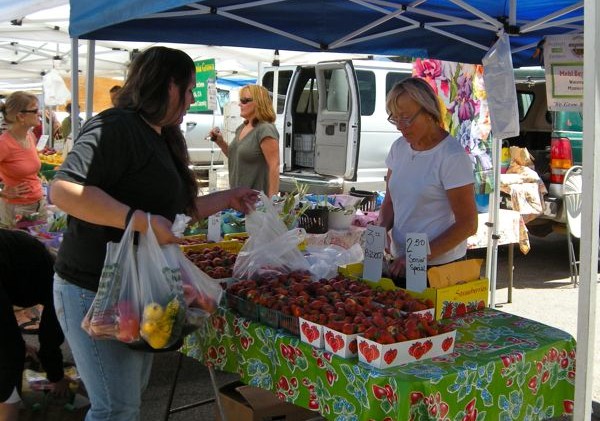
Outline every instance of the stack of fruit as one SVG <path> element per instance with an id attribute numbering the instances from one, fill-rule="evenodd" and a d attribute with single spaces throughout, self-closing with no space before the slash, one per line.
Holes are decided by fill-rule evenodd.
<path id="1" fill-rule="evenodd" d="M 183 252 L 189 260 L 208 275 L 213 278 L 218 279 L 228 278 L 232 276 L 233 267 L 236 261 L 237 255 L 222 248 L 215 245 L 215 246 L 198 250 L 191 250 L 187 249 Z"/>
<path id="2" fill-rule="evenodd" d="M 234 296 L 261 306 L 278 311 L 285 315 L 302 318 L 308 321 L 329 327 L 345 334 L 353 334 L 382 329 L 402 323 L 406 318 L 406 310 L 417 311 L 432 308 L 434 304 L 429 300 L 421 300 L 399 291 L 385 291 L 371 288 L 362 282 L 339 275 L 333 278 L 312 281 L 309 274 L 301 272 L 294 272 L 274 278 L 238 281 L 227 289 L 228 296 Z M 388 341 L 388 335 L 375 335 Z M 438 327 L 436 323 L 430 320 L 428 326 L 432 325 Z M 396 338 L 391 334 L 392 343 Z M 297 327 L 293 332 L 298 333 Z"/>
<path id="3" fill-rule="evenodd" d="M 162 349 L 172 344 L 178 339 L 181 332 L 184 314 L 184 310 L 175 296 L 164 308 L 159 304 L 154 302 L 146 305 L 143 311 L 141 329 L 140 329 L 142 338 L 154 349 Z"/>

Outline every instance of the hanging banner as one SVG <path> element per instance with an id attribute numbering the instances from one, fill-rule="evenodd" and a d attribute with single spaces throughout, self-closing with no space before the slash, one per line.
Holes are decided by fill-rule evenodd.
<path id="1" fill-rule="evenodd" d="M 544 46 L 544 63 L 546 79 L 547 100 L 549 111 L 582 111 L 583 105 L 583 67 L 584 39 L 582 34 L 573 34 L 569 35 L 558 35 L 546 36 Z"/>
<path id="2" fill-rule="evenodd" d="M 215 59 L 206 59 L 208 60 L 195 61 L 196 73 L 196 86 L 193 91 L 194 98 L 195 102 L 190 107 L 189 112 L 203 112 L 212 110 L 216 110 L 217 105 L 216 72 Z"/>

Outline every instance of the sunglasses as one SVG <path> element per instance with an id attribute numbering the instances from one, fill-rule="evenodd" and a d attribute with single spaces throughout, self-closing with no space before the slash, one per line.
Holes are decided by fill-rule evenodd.
<path id="1" fill-rule="evenodd" d="M 240 103 L 245 105 L 246 104 L 251 102 L 254 100 L 251 98 L 240 98 L 239 101 Z"/>
<path id="2" fill-rule="evenodd" d="M 39 112 L 39 109 L 35 109 L 31 110 L 22 110 L 19 112 L 23 113 L 27 113 L 36 114 Z"/>

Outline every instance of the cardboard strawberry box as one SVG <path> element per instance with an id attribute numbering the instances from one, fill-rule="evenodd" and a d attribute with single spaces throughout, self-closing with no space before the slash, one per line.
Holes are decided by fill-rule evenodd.
<path id="1" fill-rule="evenodd" d="M 376 368 L 382 369 L 392 367 L 403 364 L 427 359 L 442 356 L 453 352 L 455 340 L 456 331 L 454 330 L 449 332 L 429 337 L 383 345 L 363 337 L 359 335 L 357 339 L 359 361 L 364 362 Z"/>
<path id="2" fill-rule="evenodd" d="M 326 350 L 343 358 L 351 358 L 357 355 L 357 339 L 360 334 L 345 334 L 323 325 L 324 346 Z"/>
<path id="3" fill-rule="evenodd" d="M 435 304 L 435 319 L 438 320 L 452 317 L 461 316 L 469 312 L 479 310 L 487 307 L 489 300 L 489 281 L 486 277 L 442 288 L 426 288 L 423 292 L 408 291 L 414 298 L 429 299 Z M 355 263 L 339 267 L 338 271 L 346 276 L 358 278 L 362 276 L 363 263 Z M 362 280 L 372 286 L 378 286 L 384 289 L 395 289 L 397 288 L 391 279 L 387 278 L 382 278 L 377 282 Z"/>
<path id="4" fill-rule="evenodd" d="M 300 333 L 300 337 L 302 341 L 311 345 L 317 348 L 324 348 L 324 343 L 323 326 L 319 324 L 306 320 L 300 317 L 299 319 Z"/>

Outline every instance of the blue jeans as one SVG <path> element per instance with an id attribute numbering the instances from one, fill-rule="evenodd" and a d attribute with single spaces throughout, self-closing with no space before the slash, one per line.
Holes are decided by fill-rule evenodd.
<path id="1" fill-rule="evenodd" d="M 116 340 L 94 340 L 81 327 L 81 322 L 93 302 L 95 293 L 72 284 L 55 275 L 54 282 L 54 300 L 57 316 L 74 357 L 76 366 L 90 398 L 91 407 L 86 416 L 85 421 L 137 421 L 140 415 L 141 395 L 148 383 L 153 358 L 152 354 L 131 350 L 127 345 Z"/>

